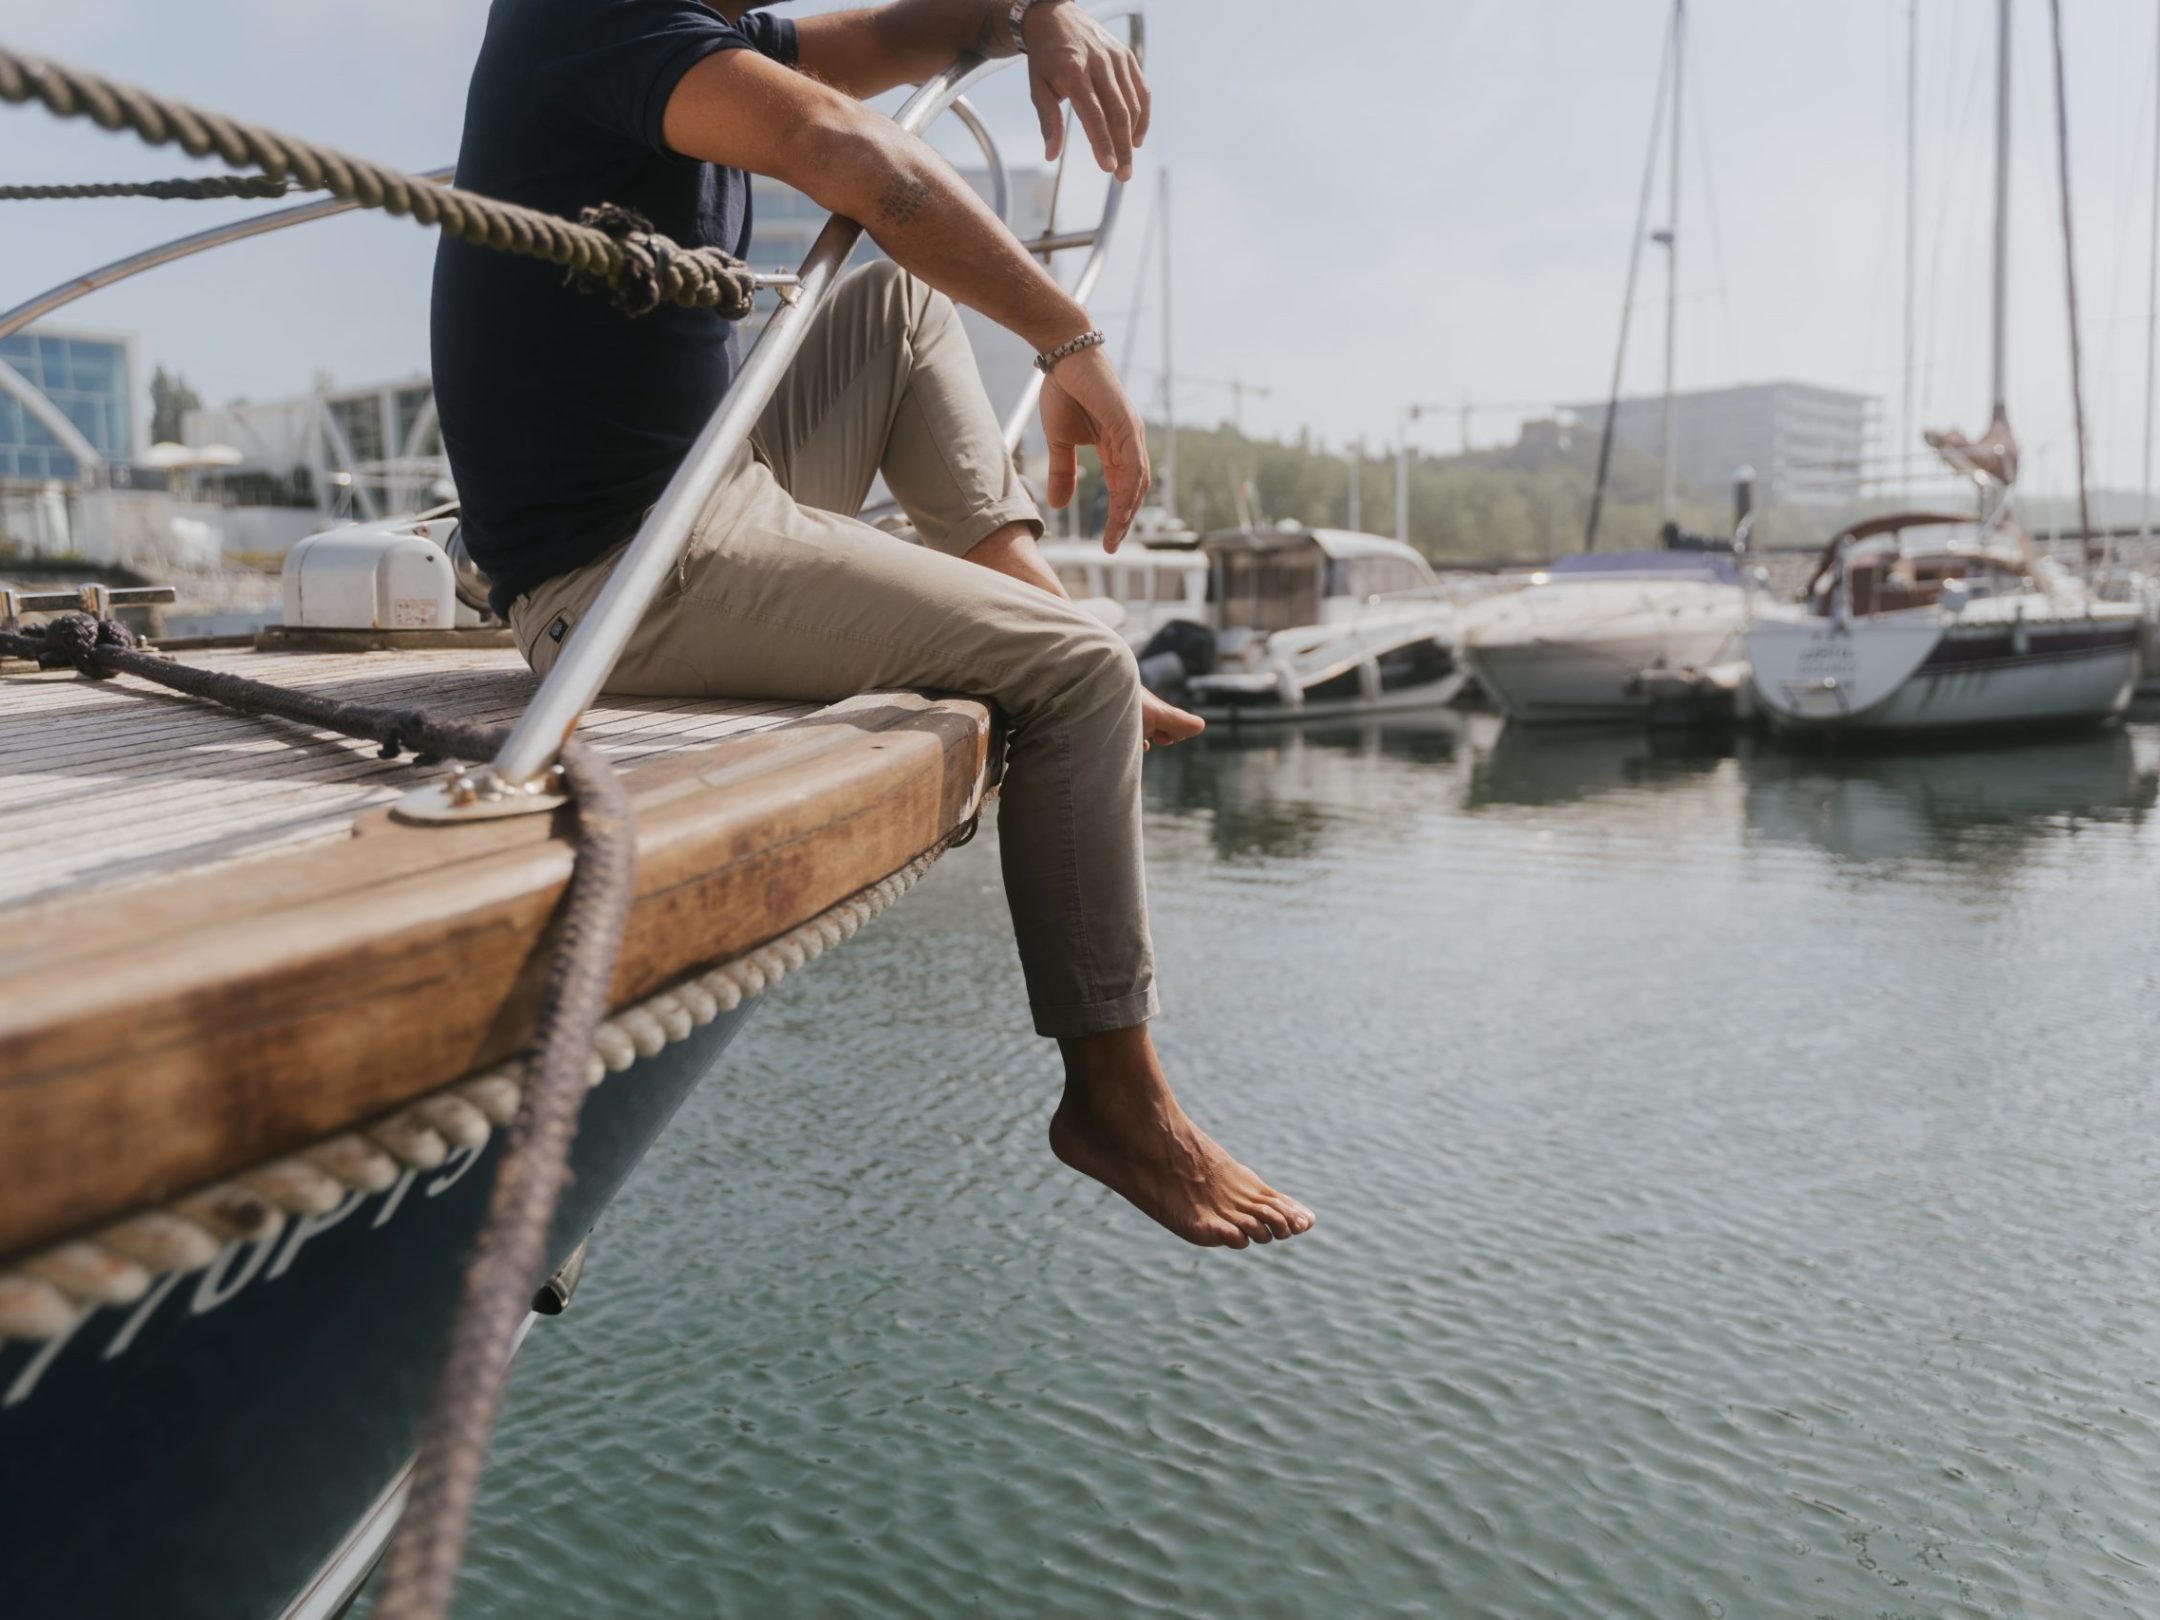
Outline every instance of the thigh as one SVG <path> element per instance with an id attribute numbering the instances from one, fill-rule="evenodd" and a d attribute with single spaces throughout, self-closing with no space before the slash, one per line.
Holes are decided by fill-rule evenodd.
<path id="1" fill-rule="evenodd" d="M 780 487 L 771 470 L 752 461 L 729 479 L 702 518 L 673 580 L 634 639 L 609 689 L 629 693 L 830 701 L 880 687 L 922 687 L 961 691 L 1023 706 L 1042 675 L 1077 645 L 1102 640 L 1104 627 L 1069 602 L 994 571 L 895 538 L 847 517 L 805 506 Z"/>
<path id="2" fill-rule="evenodd" d="M 906 375 L 913 281 L 888 262 L 880 261 L 848 273 L 816 314 L 799 352 L 759 419 L 752 438 L 759 457 L 772 468 L 779 483 L 803 505 L 850 516 L 859 511 L 879 470 Z"/>

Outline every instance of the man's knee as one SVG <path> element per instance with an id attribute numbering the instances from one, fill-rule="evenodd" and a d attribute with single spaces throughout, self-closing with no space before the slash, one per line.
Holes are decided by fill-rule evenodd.
<path id="1" fill-rule="evenodd" d="M 1082 610 L 1076 610 L 1069 661 L 1073 686 L 1096 704 L 1136 706 L 1141 684 L 1135 655 L 1122 636 Z"/>

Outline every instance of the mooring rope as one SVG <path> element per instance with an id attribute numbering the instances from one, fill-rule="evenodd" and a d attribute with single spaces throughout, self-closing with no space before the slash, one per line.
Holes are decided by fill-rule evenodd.
<path id="1" fill-rule="evenodd" d="M 236 175 L 175 178 L 151 181 L 0 185 L 0 201 L 95 199 L 141 197 L 163 200 L 215 200 L 233 198 L 278 198 L 297 188 L 281 178 Z"/>
<path id="2" fill-rule="evenodd" d="M 607 1013 L 609 988 L 633 892 L 635 845 L 631 805 L 619 778 L 589 747 L 572 739 L 560 751 L 560 768 L 576 814 L 575 856 L 557 940 L 525 1065 L 523 1093 L 477 1244 L 468 1260 L 445 1354 L 432 1391 L 408 1502 L 389 1553 L 384 1588 L 373 1612 L 382 1620 L 432 1620 L 447 1612 L 478 1479 L 508 1373 L 511 1350 L 543 1261 L 547 1231 L 563 1188 L 596 1035 Z M 507 730 L 343 700 L 175 662 L 147 651 L 119 623 L 76 612 L 32 628 L 0 628 L 0 651 L 99 680 L 123 673 L 196 698 L 378 742 L 386 758 L 408 748 L 425 755 L 485 758 L 493 753 Z"/>
<path id="3" fill-rule="evenodd" d="M 577 222 L 418 177 L 0 45 L 0 101 L 21 105 L 35 101 L 62 118 L 87 118 L 109 131 L 133 133 L 152 146 L 176 145 L 194 157 L 216 156 L 228 164 L 431 226 L 463 242 L 563 266 L 579 290 L 606 294 L 629 314 L 644 314 L 662 302 L 714 311 L 731 320 L 748 315 L 756 283 L 747 265 L 716 248 L 684 246 L 661 234 L 635 213 L 608 203 L 583 210 Z"/>

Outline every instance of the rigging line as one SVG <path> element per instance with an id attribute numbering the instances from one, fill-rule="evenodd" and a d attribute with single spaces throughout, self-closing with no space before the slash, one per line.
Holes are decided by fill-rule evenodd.
<path id="1" fill-rule="evenodd" d="M 2097 561 L 2090 512 L 2087 460 L 2088 437 L 2085 418 L 2074 244 L 2065 63 L 2061 0 L 2049 0 L 2055 95 L 2055 117 L 2058 147 L 2059 191 L 2070 358 L 2071 388 L 2075 431 L 2078 510 L 2088 569 Z"/>
<path id="2" fill-rule="evenodd" d="M 1661 56 L 1642 181 L 1630 249 L 1619 334 L 1585 532 L 1584 551 L 1594 550 L 1612 449 L 1630 325 L 1668 98 L 1678 13 L 1668 26 Z"/>
<path id="3" fill-rule="evenodd" d="M 1941 191 L 1927 282 L 1927 318 L 1922 332 L 1919 374 L 1922 381 L 1921 413 L 1929 411 L 1929 383 L 1935 374 L 1935 349 L 1939 317 L 1943 310 L 1943 262 L 1950 238 L 1950 219 L 1957 187 L 1945 183 Z M 1949 112 L 1956 83 L 1962 81 L 1966 87 L 1965 102 L 1945 124 L 1950 137 L 1948 149 L 1953 152 L 1963 151 L 1965 133 L 1973 126 L 1979 95 L 1986 81 L 1979 68 L 1985 41 L 1976 41 L 1966 72 L 1955 72 L 1954 52 L 1945 52 L 1947 78 L 1943 106 Z"/>
<path id="4" fill-rule="evenodd" d="M 1726 352 L 1725 357 L 1727 373 L 1738 375 L 1738 352 L 1729 293 L 1730 286 L 1715 177 L 1711 157 L 1705 93 L 1701 85 L 1704 75 L 1700 72 L 1682 84 L 1682 95 L 1691 101 L 1697 135 L 1696 151 L 1705 201 L 1705 209 L 1717 279 L 1716 291 Z M 1704 59 L 1700 15 L 1695 20 L 1695 50 L 1698 63 Z"/>
<path id="5" fill-rule="evenodd" d="M 2136 137 L 2145 131 L 2153 84 L 2153 56 L 2148 51 L 2139 69 L 2141 84 L 2128 161 L 2123 165 L 2117 205 L 2111 219 L 2127 222 L 2132 217 L 2132 199 L 2137 182 L 2143 173 L 2142 148 Z M 2098 330 L 2110 333 L 2122 324 L 2120 313 L 2133 234 L 2129 229 L 2119 231 L 2111 271 L 2107 319 Z M 2103 345 L 2097 360 L 2099 391 L 2105 401 L 2104 420 L 2115 421 L 2121 417 L 2116 405 L 2121 374 L 2118 347 L 2111 343 Z"/>

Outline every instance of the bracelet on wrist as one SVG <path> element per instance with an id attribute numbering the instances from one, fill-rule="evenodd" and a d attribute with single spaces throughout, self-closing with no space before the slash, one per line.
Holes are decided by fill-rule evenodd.
<path id="1" fill-rule="evenodd" d="M 1035 367 L 1048 377 L 1058 362 L 1084 350 L 1100 346 L 1106 341 L 1101 329 L 1091 328 L 1053 348 L 1039 353 L 1034 358 Z"/>

